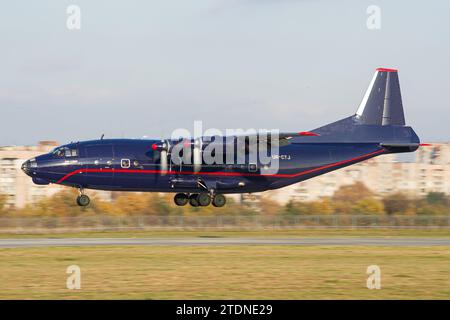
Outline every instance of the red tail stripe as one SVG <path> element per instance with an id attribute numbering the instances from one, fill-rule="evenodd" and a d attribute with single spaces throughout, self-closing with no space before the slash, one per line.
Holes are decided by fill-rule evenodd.
<path id="1" fill-rule="evenodd" d="M 383 68 L 378 68 L 375 70 L 382 72 L 398 72 L 398 71 L 397 69 Z"/>

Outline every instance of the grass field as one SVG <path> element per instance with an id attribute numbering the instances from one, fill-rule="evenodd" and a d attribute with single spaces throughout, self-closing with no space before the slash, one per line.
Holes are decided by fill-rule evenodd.
<path id="1" fill-rule="evenodd" d="M 296 246 L 244 245 L 240 246 L 148 246 L 56 247 L 0 249 L 0 299 L 217 299 L 445 299 L 450 299 L 450 247 L 388 247 Z M 76 237 L 165 238 L 228 237 L 276 238 L 305 237 L 329 238 L 338 237 L 450 237 L 450 229 L 371 229 L 339 230 L 331 229 L 309 230 L 212 231 L 127 231 L 33 234 L 0 234 L 0 238 Z M 82 290 L 70 290 L 66 288 L 66 267 L 74 264 L 80 266 L 82 274 Z M 381 267 L 382 290 L 370 290 L 366 288 L 367 266 L 375 264 Z"/>
<path id="2" fill-rule="evenodd" d="M 450 247 L 404 247 L 276 246 L 215 246 L 185 247 L 167 246 L 159 247 L 145 246 L 107 247 L 68 247 L 0 249 L 0 299 L 196 299 L 415 299 L 450 299 Z M 66 288 L 66 267 L 74 264 L 81 268 L 81 290 L 70 290 Z M 381 290 L 370 290 L 366 288 L 366 267 L 374 264 L 381 268 Z"/>

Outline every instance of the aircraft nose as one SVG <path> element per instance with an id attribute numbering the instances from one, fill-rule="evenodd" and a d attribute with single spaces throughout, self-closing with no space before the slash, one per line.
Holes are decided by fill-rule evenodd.
<path id="1" fill-rule="evenodd" d="M 26 173 L 27 174 L 28 174 L 30 166 L 30 162 L 28 159 L 27 161 L 23 163 L 21 167 L 22 171 Z"/>
<path id="2" fill-rule="evenodd" d="M 35 158 L 28 160 L 23 163 L 21 167 L 22 171 L 28 175 L 30 175 L 31 169 L 37 167 L 37 164 Z"/>

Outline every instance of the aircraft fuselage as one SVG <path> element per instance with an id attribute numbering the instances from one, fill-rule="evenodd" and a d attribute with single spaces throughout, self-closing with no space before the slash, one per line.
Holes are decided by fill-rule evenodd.
<path id="1" fill-rule="evenodd" d="M 184 164 L 178 165 L 170 164 L 166 170 L 162 170 L 159 162 L 155 160 L 155 152 L 151 146 L 158 140 L 113 139 L 115 140 L 96 140 L 69 144 L 61 147 L 65 150 L 70 150 L 65 154 L 51 153 L 39 156 L 24 165 L 24 169 L 38 183 L 53 183 L 80 188 L 119 191 L 200 192 L 197 180 L 201 179 L 206 186 L 210 186 L 220 193 L 247 193 L 279 188 L 346 166 L 389 152 L 377 143 L 322 143 L 294 142 L 279 149 L 279 168 L 277 173 L 269 174 L 261 174 L 262 165 L 258 163 L 232 164 L 202 164 L 200 170 L 194 171 L 194 165 Z"/>

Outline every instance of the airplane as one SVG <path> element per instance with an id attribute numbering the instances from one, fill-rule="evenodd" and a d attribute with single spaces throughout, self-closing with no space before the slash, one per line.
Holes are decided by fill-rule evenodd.
<path id="1" fill-rule="evenodd" d="M 114 191 L 165 192 L 175 193 L 174 201 L 177 206 L 191 205 L 195 207 L 212 205 L 220 208 L 226 204 L 225 194 L 242 193 L 251 193 L 282 188 L 380 155 L 416 151 L 421 144 L 418 136 L 410 126 L 406 127 L 397 69 L 377 68 L 371 81 L 355 114 L 340 120 L 309 131 L 281 133 L 272 140 L 257 137 L 256 141 L 266 141 L 268 146 L 276 146 L 277 153 L 270 156 L 278 161 L 277 172 L 265 173 L 266 166 L 258 160 L 251 162 L 249 154 L 255 150 L 249 148 L 249 137 L 245 137 L 243 151 L 245 160 L 238 163 L 207 163 L 200 157 L 211 142 L 222 144 L 223 148 L 218 148 L 225 156 L 228 151 L 229 144 L 237 144 L 238 137 L 202 137 L 198 139 L 168 139 L 164 140 L 140 139 L 102 139 L 72 143 L 59 146 L 49 153 L 38 156 L 23 163 L 22 170 L 32 178 L 33 182 L 40 185 L 55 184 L 77 188 L 80 192 L 75 202 L 82 207 L 89 205 L 91 199 L 85 194 L 84 189 L 93 189 Z M 175 163 L 174 146 L 183 143 L 187 157 L 195 161 Z M 237 156 L 233 155 L 231 159 L 236 160 Z"/>

